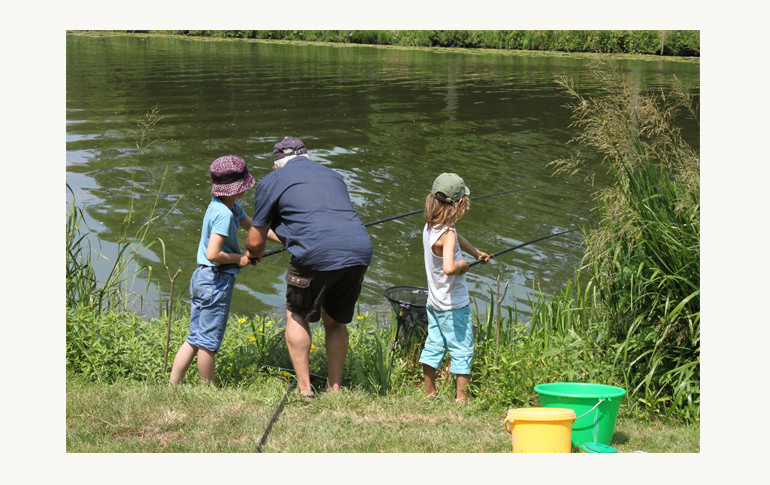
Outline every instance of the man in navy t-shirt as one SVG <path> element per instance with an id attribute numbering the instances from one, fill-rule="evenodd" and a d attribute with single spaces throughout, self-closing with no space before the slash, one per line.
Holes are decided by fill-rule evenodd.
<path id="1" fill-rule="evenodd" d="M 302 396 L 312 399 L 313 393 L 309 378 L 309 354 L 311 346 L 310 322 L 322 321 L 324 326 L 328 364 L 328 390 L 335 392 L 339 390 L 348 344 L 348 332 L 346 326 L 352 319 L 366 270 L 371 262 L 373 250 L 368 233 L 353 207 L 344 181 L 338 173 L 311 160 L 303 143 L 296 138 L 286 137 L 274 146 L 274 162 L 276 170 L 262 179 L 256 189 L 254 217 L 246 241 L 247 255 L 260 261 L 264 251 L 268 230 L 272 229 L 291 255 L 291 261 L 286 275 L 286 341 Z"/>

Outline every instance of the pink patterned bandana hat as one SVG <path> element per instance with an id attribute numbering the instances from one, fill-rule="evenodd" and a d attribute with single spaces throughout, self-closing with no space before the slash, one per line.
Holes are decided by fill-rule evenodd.
<path id="1" fill-rule="evenodd" d="M 232 196 L 246 191 L 255 185 L 255 180 L 249 173 L 244 160 L 240 157 L 235 155 L 227 155 L 216 159 L 210 166 L 210 173 L 212 181 L 212 187 L 211 192 L 213 196 Z"/>

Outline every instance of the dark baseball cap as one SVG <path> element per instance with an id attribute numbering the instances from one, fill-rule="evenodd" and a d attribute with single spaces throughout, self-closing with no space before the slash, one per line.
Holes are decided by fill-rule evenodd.
<path id="1" fill-rule="evenodd" d="M 307 150 L 303 142 L 296 138 L 287 136 L 274 145 L 274 162 L 287 156 L 294 155 L 307 154 Z"/>

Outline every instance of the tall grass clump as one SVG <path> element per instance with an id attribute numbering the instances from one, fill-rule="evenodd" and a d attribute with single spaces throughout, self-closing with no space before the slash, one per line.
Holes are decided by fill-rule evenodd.
<path id="1" fill-rule="evenodd" d="M 100 312 L 108 309 L 127 308 L 131 302 L 131 288 L 135 279 L 145 268 L 138 267 L 134 264 L 140 251 L 139 247 L 146 238 L 146 225 L 139 229 L 137 235 L 140 241 L 135 243 L 127 233 L 134 213 L 130 210 L 124 221 L 119 239 L 116 243 L 115 256 L 105 256 L 100 246 L 97 250 L 91 246 L 90 232 L 85 221 L 84 209 L 75 205 L 73 189 L 67 185 L 68 190 L 73 194 L 73 202 L 67 206 L 66 235 L 66 300 L 67 306 Z M 102 258 L 106 261 L 111 261 L 108 274 L 98 279 L 94 265 L 94 258 Z"/>
<path id="2" fill-rule="evenodd" d="M 138 214 L 134 204 L 136 199 L 133 195 L 128 198 L 129 205 L 121 224 L 118 237 L 113 243 L 116 248 L 107 255 L 101 247 L 95 249 L 91 245 L 90 230 L 87 226 L 84 209 L 76 205 L 75 194 L 71 187 L 66 184 L 73 200 L 67 204 L 66 235 L 66 306 L 97 311 L 127 309 L 134 301 L 131 290 L 138 276 L 146 272 L 147 288 L 149 288 L 152 266 L 142 266 L 139 262 L 140 255 L 158 243 L 162 249 L 162 261 L 165 266 L 165 246 L 162 238 L 151 238 L 150 233 L 151 226 L 174 210 L 179 200 L 164 214 L 158 214 L 158 208 L 168 172 L 167 166 L 153 200 L 146 214 Z M 143 155 L 153 144 L 163 141 L 155 136 L 157 125 L 163 118 L 157 105 L 135 120 L 137 129 L 127 131 L 134 136 L 137 152 Z M 111 262 L 107 275 L 98 275 L 94 263 L 95 258 Z M 131 174 L 133 187 L 135 167 Z"/>
<path id="3" fill-rule="evenodd" d="M 87 226 L 83 208 L 77 206 L 72 189 L 66 185 L 73 197 L 67 208 L 66 231 L 66 284 L 67 306 L 94 310 L 98 312 L 108 309 L 127 309 L 134 301 L 131 291 L 138 275 L 146 272 L 148 288 L 150 281 L 152 267 L 139 265 L 139 258 L 142 253 L 157 244 L 163 245 L 163 241 L 158 238 L 152 239 L 149 234 L 150 227 L 157 221 L 173 210 L 178 200 L 166 214 L 158 214 L 157 209 L 166 175 L 167 168 L 152 205 L 142 223 L 138 224 L 138 217 L 133 205 L 135 199 L 130 197 L 130 205 L 122 222 L 121 229 L 112 255 L 106 255 L 101 247 L 93 249 L 89 238 L 90 230 Z M 111 263 L 106 275 L 98 277 L 94 266 L 94 257 L 100 258 Z"/>
<path id="4" fill-rule="evenodd" d="M 490 306 L 486 318 L 476 317 L 476 336 L 472 376 L 470 387 L 474 400 L 480 401 L 482 406 L 494 409 L 539 406 L 538 396 L 533 389 L 538 384 L 549 382 L 596 382 L 613 385 L 623 385 L 622 378 L 603 344 L 604 327 L 595 316 L 596 308 L 594 304 L 596 292 L 590 283 L 583 286 L 570 282 L 560 296 L 548 298 L 537 288 L 533 288 L 531 300 L 532 319 L 521 322 L 515 309 L 507 308 L 507 315 L 494 316 L 494 305 Z M 580 282 L 580 275 L 576 273 L 575 281 Z"/>
<path id="5" fill-rule="evenodd" d="M 391 389 L 392 383 L 393 366 L 396 359 L 395 347 L 392 343 L 395 341 L 397 326 L 384 320 L 379 323 L 377 314 L 358 314 L 354 321 L 353 325 L 349 326 L 350 342 L 346 365 L 347 369 L 345 380 L 356 386 L 360 386 L 372 393 L 384 395 Z"/>
<path id="6" fill-rule="evenodd" d="M 699 420 L 700 384 L 700 185 L 698 153 L 683 140 L 675 121 L 684 115 L 698 120 L 698 108 L 685 88 L 678 82 L 670 93 L 640 93 L 615 64 L 596 63 L 591 71 L 604 93 L 589 99 L 577 92 L 570 79 L 560 77 L 557 81 L 572 98 L 573 125 L 582 130 L 573 141 L 599 153 L 614 183 L 595 194 L 599 219 L 599 226 L 586 234 L 586 251 L 583 262 L 598 297 L 596 301 L 607 329 L 602 338 L 612 350 L 615 364 L 623 373 L 624 385 L 631 399 L 636 399 L 648 412 L 671 414 L 686 420 Z M 580 152 L 570 158 L 553 162 L 558 173 L 580 173 L 585 167 Z"/>

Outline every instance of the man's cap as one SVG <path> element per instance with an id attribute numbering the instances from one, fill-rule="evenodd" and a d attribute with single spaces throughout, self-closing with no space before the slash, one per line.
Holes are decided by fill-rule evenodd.
<path id="1" fill-rule="evenodd" d="M 274 162 L 287 156 L 294 155 L 307 154 L 307 150 L 303 142 L 296 138 L 287 136 L 274 145 Z"/>

